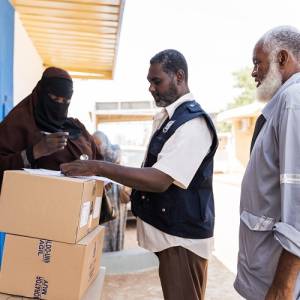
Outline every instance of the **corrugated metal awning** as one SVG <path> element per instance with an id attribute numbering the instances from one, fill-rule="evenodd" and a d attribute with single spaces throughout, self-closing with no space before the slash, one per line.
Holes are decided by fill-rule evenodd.
<path id="1" fill-rule="evenodd" d="M 116 61 L 122 17 L 124 8 L 125 0 L 11 0 L 17 11 L 26 30 L 42 59 L 45 66 L 56 66 L 71 71 L 72 77 L 85 78 L 112 79 Z"/>

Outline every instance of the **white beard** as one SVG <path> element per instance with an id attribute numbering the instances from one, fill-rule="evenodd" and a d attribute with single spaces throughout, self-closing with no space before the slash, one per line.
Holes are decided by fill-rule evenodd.
<path id="1" fill-rule="evenodd" d="M 267 74 L 261 84 L 257 89 L 256 93 L 257 95 L 257 99 L 262 102 L 267 102 L 271 99 L 282 84 L 282 76 L 279 70 L 278 64 L 274 62 L 271 62 L 270 65 L 269 70 Z"/>

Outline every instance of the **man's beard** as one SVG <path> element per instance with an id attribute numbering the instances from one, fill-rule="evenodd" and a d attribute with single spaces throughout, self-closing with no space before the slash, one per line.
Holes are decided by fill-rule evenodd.
<path id="1" fill-rule="evenodd" d="M 176 87 L 174 83 L 170 83 L 169 90 L 163 94 L 156 93 L 154 94 L 153 95 L 157 107 L 165 107 L 176 101 L 178 98 L 178 93 Z"/>
<path id="2" fill-rule="evenodd" d="M 281 86 L 282 84 L 282 76 L 279 70 L 278 64 L 275 62 L 271 62 L 270 65 L 269 70 L 267 74 L 260 85 L 257 89 L 256 93 L 257 95 L 257 99 L 262 102 L 268 102 L 274 95 Z"/>

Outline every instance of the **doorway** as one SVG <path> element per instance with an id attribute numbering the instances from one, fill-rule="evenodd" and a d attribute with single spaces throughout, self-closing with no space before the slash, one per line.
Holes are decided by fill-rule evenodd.
<path id="1" fill-rule="evenodd" d="M 0 1 L 0 122 L 6 116 L 13 106 L 13 67 L 14 45 L 14 9 L 8 0 L 3 0 L 5 1 Z"/>

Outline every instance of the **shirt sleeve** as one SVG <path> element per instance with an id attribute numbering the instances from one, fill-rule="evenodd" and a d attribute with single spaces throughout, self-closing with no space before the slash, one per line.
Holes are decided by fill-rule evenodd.
<path id="1" fill-rule="evenodd" d="M 281 244 L 283 248 L 297 256 L 300 257 L 300 150 L 300 136 L 299 132 L 300 124 L 300 98 L 299 93 L 290 93 L 285 94 L 285 105 L 283 109 L 279 124 L 279 135 L 278 139 L 279 145 L 280 182 L 281 204 L 281 218 L 280 222 L 276 223 L 273 229 L 276 240 Z"/>
<path id="2" fill-rule="evenodd" d="M 177 129 L 173 135 L 167 140 L 158 156 L 158 160 L 152 167 L 157 169 L 172 177 L 175 184 L 182 188 L 187 189 L 196 172 L 200 166 L 203 160 L 209 151 L 212 141 L 212 136 L 204 118 L 195 118 L 185 123 Z"/>

